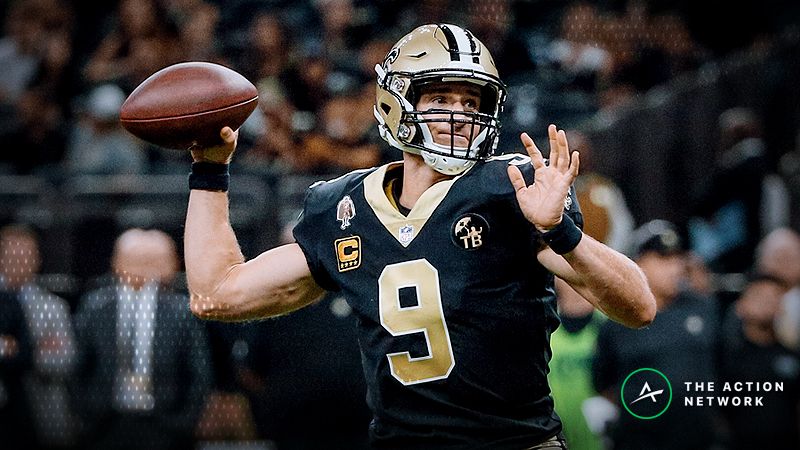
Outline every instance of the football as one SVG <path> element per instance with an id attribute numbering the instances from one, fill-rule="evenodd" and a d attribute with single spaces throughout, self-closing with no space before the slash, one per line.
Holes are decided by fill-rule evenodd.
<path id="1" fill-rule="evenodd" d="M 222 143 L 218 133 L 225 125 L 237 130 L 257 107 L 258 91 L 252 83 L 239 73 L 224 66 L 208 62 L 183 62 L 166 67 L 148 77 L 128 96 L 120 109 L 120 122 L 125 129 L 141 139 L 162 147 L 185 150 L 195 146 L 206 146 Z"/>

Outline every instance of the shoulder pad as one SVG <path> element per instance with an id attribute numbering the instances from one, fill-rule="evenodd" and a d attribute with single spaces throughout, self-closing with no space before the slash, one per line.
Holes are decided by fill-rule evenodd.
<path id="1" fill-rule="evenodd" d="M 334 179 L 326 181 L 322 180 L 314 183 L 310 185 L 306 193 L 304 205 L 304 214 L 311 215 L 328 210 L 336 206 L 343 196 L 361 183 L 365 177 L 378 168 L 374 168 L 356 170 Z M 315 201 L 309 201 L 312 197 Z"/>
<path id="2" fill-rule="evenodd" d="M 505 195 L 514 194 L 514 190 L 507 173 L 507 167 L 510 165 L 516 165 L 521 171 L 526 182 L 530 185 L 533 181 L 533 168 L 530 162 L 530 158 L 526 155 L 516 153 L 512 154 L 506 154 L 492 157 L 481 163 L 477 164 L 469 171 L 481 179 L 481 184 L 487 193 Z"/>

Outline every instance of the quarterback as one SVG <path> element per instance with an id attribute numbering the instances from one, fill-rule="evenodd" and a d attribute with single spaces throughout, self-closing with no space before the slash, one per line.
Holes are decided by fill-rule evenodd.
<path id="1" fill-rule="evenodd" d="M 224 146 L 194 150 L 185 233 L 185 257 L 193 313 L 206 320 L 241 321 L 285 314 L 315 302 L 327 291 L 342 292 L 355 313 L 372 419 L 369 432 L 373 448 L 412 449 L 566 449 L 547 383 L 550 335 L 559 324 L 553 286 L 555 276 L 562 278 L 610 318 L 630 327 L 643 327 L 655 318 L 655 301 L 641 272 L 631 260 L 582 233 L 583 217 L 571 186 L 578 174 L 579 154 L 571 153 L 563 130 L 549 126 L 550 161 L 546 161 L 528 134 L 520 135 L 527 154 L 495 155 L 506 89 L 485 46 L 469 31 L 453 24 L 423 25 L 401 38 L 378 66 L 374 113 L 383 139 L 402 152 L 402 161 L 379 167 L 355 171 L 334 180 L 315 183 L 308 190 L 303 211 L 294 232 L 296 242 L 269 250 L 245 262 L 228 219 L 228 165 L 235 149 L 237 133 L 227 127 L 221 130 Z"/>

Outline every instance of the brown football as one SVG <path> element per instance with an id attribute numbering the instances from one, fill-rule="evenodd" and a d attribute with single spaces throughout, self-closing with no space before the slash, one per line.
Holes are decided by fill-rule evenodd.
<path id="1" fill-rule="evenodd" d="M 120 120 L 123 127 L 137 137 L 162 147 L 185 150 L 195 145 L 207 146 L 221 143 L 219 132 L 225 125 L 237 130 L 257 106 L 258 92 L 255 86 L 238 72 L 224 66 L 207 62 L 185 62 L 172 65 L 158 71 L 142 82 L 128 97 L 120 108 Z"/>

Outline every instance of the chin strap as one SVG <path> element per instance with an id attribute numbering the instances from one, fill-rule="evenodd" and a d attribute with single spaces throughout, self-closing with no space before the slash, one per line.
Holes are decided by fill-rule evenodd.
<path id="1" fill-rule="evenodd" d="M 475 164 L 475 161 L 462 159 L 453 157 L 448 157 L 436 154 L 433 154 L 423 150 L 420 154 L 421 154 L 425 163 L 436 171 L 445 175 L 452 176 L 458 175 L 464 172 L 470 168 Z"/>

